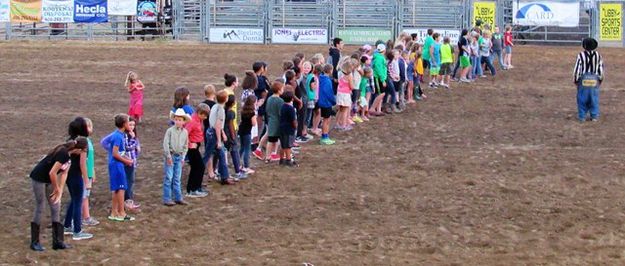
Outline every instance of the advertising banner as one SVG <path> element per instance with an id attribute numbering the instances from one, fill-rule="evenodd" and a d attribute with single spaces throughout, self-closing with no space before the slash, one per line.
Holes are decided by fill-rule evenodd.
<path id="1" fill-rule="evenodd" d="M 495 25 L 496 21 L 496 6 L 495 2 L 487 1 L 489 2 L 480 1 L 476 1 L 478 2 L 474 2 L 473 14 L 472 25 L 476 25 L 476 20 L 480 20 L 484 23 L 482 25 L 486 24 L 491 25 Z"/>
<path id="2" fill-rule="evenodd" d="M 123 16 L 132 16 L 136 15 L 137 5 L 137 0 L 108 0 L 108 5 L 107 3 L 108 11 L 108 15 Z"/>
<path id="3" fill-rule="evenodd" d="M 264 40 L 264 34 L 263 29 L 257 28 L 244 28 L 222 27 L 216 28 L 210 28 L 209 41 L 216 43 L 247 43 L 262 44 Z"/>
<path id="4" fill-rule="evenodd" d="M 138 5 L 137 8 L 137 21 L 141 22 L 142 23 L 153 23 L 157 21 L 158 10 L 157 7 L 156 0 L 141 0 Z"/>
<path id="5" fill-rule="evenodd" d="M 514 24 L 525 26 L 547 26 L 570 27 L 579 27 L 579 22 L 580 6 L 579 2 L 557 2 L 545 1 L 523 2 L 514 1 L 513 4 Z"/>
<path id="6" fill-rule="evenodd" d="M 74 13 L 74 21 L 77 23 L 98 23 L 107 22 L 108 18 L 107 1 L 105 0 L 75 0 Z"/>
<path id="7" fill-rule="evenodd" d="M 369 44 L 373 45 L 376 41 L 381 40 L 385 42 L 392 38 L 392 34 L 391 30 L 377 29 L 347 28 L 345 29 L 338 29 L 338 37 L 343 39 L 344 43 L 349 44 Z"/>
<path id="8" fill-rule="evenodd" d="M 11 0 L 10 5 L 10 18 L 11 22 L 41 22 L 41 16 L 42 0 Z"/>
<path id="9" fill-rule="evenodd" d="M 600 34 L 600 40 L 605 41 L 622 41 L 622 32 L 623 28 L 622 19 L 622 3 L 600 3 L 600 15 L 599 19 L 600 25 L 599 24 Z"/>
<path id="10" fill-rule="evenodd" d="M 455 44 L 457 43 L 460 37 L 461 32 L 459 30 L 451 29 L 433 29 L 435 33 L 439 33 L 442 37 L 446 37 L 446 36 L 450 38 L 450 43 Z M 427 29 L 403 29 L 403 33 L 404 32 L 411 34 L 416 33 L 418 36 L 418 40 L 416 41 L 422 44 L 427 36 Z"/>
<path id="11" fill-rule="evenodd" d="M 50 23 L 69 23 L 74 22 L 73 17 L 74 0 L 42 0 L 42 21 Z"/>
<path id="12" fill-rule="evenodd" d="M 0 0 L 0 22 L 9 22 L 10 20 L 10 10 L 9 5 L 10 1 L 8 0 Z"/>
<path id="13" fill-rule="evenodd" d="M 272 43 L 291 44 L 328 44 L 328 33 L 327 29 L 305 29 L 283 28 L 274 28 L 272 31 Z"/>

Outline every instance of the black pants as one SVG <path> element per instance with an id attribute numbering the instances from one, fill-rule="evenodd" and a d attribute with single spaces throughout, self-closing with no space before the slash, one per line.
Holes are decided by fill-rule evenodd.
<path id="1" fill-rule="evenodd" d="M 297 113 L 297 123 L 298 121 L 297 130 L 297 136 L 299 137 L 303 136 L 303 130 L 306 125 L 306 123 L 305 121 L 307 116 L 307 112 L 308 110 L 306 106 L 306 102 L 304 102 L 303 107 L 298 110 Z"/>
<path id="2" fill-rule="evenodd" d="M 200 190 L 201 188 L 205 166 L 203 162 L 201 153 L 198 144 L 198 148 L 193 149 L 189 149 L 187 155 L 189 160 L 190 168 L 187 185 L 187 192 L 190 192 Z"/>

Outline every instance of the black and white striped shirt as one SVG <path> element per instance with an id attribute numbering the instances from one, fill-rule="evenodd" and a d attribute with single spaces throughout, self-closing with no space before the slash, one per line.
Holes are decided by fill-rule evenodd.
<path id="1" fill-rule="evenodd" d="M 601 81 L 602 81 L 604 77 L 603 64 L 602 58 L 600 54 L 596 51 L 584 51 L 578 54 L 574 70 L 574 78 L 576 82 L 581 78 L 583 74 L 588 73 L 592 73 L 598 76 Z"/>

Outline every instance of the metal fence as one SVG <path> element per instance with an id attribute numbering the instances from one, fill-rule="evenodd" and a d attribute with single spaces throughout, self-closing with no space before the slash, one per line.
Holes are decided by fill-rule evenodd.
<path id="1" fill-rule="evenodd" d="M 349 43 L 356 44 L 391 38 L 403 31 L 421 33 L 427 28 L 457 32 L 472 25 L 476 2 L 490 3 L 496 15 L 491 21 L 500 26 L 512 25 L 515 38 L 520 43 L 577 43 L 582 38 L 588 36 L 600 37 L 601 27 L 601 5 L 607 3 L 618 3 L 625 8 L 625 0 L 543 0 L 550 2 L 579 2 L 579 25 L 575 27 L 515 26 L 514 4 L 533 2 L 540 0 L 158 0 L 158 18 L 155 22 L 140 23 L 135 16 L 109 16 L 109 22 L 97 24 L 69 23 L 0 23 L 0 37 L 7 40 L 22 39 L 124 40 L 157 38 L 200 41 L 212 43 L 328 43 L 331 38 L 339 36 Z M 625 47 L 625 37 L 619 40 Z"/>

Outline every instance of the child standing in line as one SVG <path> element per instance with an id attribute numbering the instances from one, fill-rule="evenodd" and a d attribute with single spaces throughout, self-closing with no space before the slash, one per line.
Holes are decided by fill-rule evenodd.
<path id="1" fill-rule="evenodd" d="M 91 189 L 96 180 L 95 169 L 95 162 L 94 164 L 95 156 L 94 147 L 91 138 L 87 137 L 88 146 L 86 166 L 87 166 L 88 183 L 85 186 L 83 197 L 82 216 L 83 221 L 83 225 L 94 226 L 99 224 L 99 221 L 98 221 L 90 215 L 89 197 L 91 193 Z M 93 133 L 93 123 L 91 119 L 85 118 L 87 125 L 87 130 L 90 137 Z"/>
<path id="2" fill-rule="evenodd" d="M 209 106 L 201 102 L 197 107 L 196 111 L 191 118 L 191 121 L 185 125 L 185 127 L 188 133 L 189 143 L 188 152 L 188 156 L 190 168 L 187 185 L 187 192 L 186 196 L 193 198 L 204 197 L 208 195 L 208 193 L 202 189 L 202 181 L 205 169 L 205 166 L 200 150 L 201 145 L 204 141 L 204 137 L 203 122 L 208 118 L 210 110 Z"/>
<path id="3" fill-rule="evenodd" d="M 335 144 L 335 141 L 329 138 L 329 132 L 331 121 L 331 117 L 335 115 L 335 114 L 332 108 L 336 104 L 336 100 L 333 89 L 332 84 L 332 76 L 333 68 L 331 64 L 324 65 L 323 74 L 319 78 L 319 96 L 318 105 L 320 109 L 321 117 L 323 118 L 322 127 L 322 134 L 320 144 L 325 145 L 331 145 Z"/>
<path id="4" fill-rule="evenodd" d="M 359 85 L 360 89 L 360 98 L 359 102 L 360 112 L 363 121 L 369 121 L 369 117 L 368 108 L 369 102 L 371 95 L 372 90 L 373 92 L 373 72 L 371 68 L 366 65 L 363 70 L 363 75 L 361 81 Z"/>
<path id="5" fill-rule="evenodd" d="M 492 59 L 491 52 L 493 47 L 492 40 L 492 34 L 489 30 L 485 30 L 484 29 L 483 34 L 482 42 L 480 46 L 481 60 L 482 65 L 485 65 L 486 67 L 490 72 L 492 76 L 496 76 L 496 70 L 493 64 Z M 485 77 L 484 75 L 481 76 Z M 479 67 L 482 68 L 482 66 Z"/>
<path id="6" fill-rule="evenodd" d="M 225 108 L 226 114 L 224 131 L 227 137 L 225 142 L 225 146 L 228 151 L 230 155 L 235 172 L 234 181 L 237 182 L 242 179 L 248 178 L 244 171 L 242 171 L 242 167 L 240 163 L 240 158 L 239 149 L 237 141 L 237 130 L 235 126 L 235 112 L 233 109 L 235 102 L 234 97 L 229 97 L 225 104 Z"/>
<path id="7" fill-rule="evenodd" d="M 373 53 L 372 67 L 374 74 L 374 92 L 372 96 L 373 102 L 370 107 L 370 114 L 378 116 L 383 116 L 382 107 L 383 102 L 386 91 L 388 74 L 388 66 L 387 61 L 384 55 L 387 47 L 381 43 L 377 45 L 377 51 Z"/>
<path id="8" fill-rule="evenodd" d="M 295 132 L 297 128 L 297 116 L 296 111 L 293 105 L 293 93 L 287 90 L 282 96 L 284 103 L 281 108 L 280 113 L 280 132 L 281 154 L 280 165 L 291 166 L 298 166 L 297 162 L 292 159 L 291 148 L 293 147 Z"/>
<path id="9" fill-rule="evenodd" d="M 110 189 L 112 193 L 112 208 L 110 216 L 108 218 L 109 220 L 121 222 L 126 221 L 133 221 L 134 217 L 127 215 L 125 211 L 124 198 L 127 187 L 127 181 L 126 177 L 125 166 L 129 166 L 133 164 L 133 160 L 127 157 L 126 152 L 126 147 L 124 144 L 125 134 L 129 129 L 129 116 L 124 114 L 119 114 L 115 116 L 115 125 L 118 129 L 113 132 L 110 138 L 110 145 L 108 145 L 108 166 L 110 181 Z"/>
<path id="10" fill-rule="evenodd" d="M 280 82 L 274 81 L 272 84 L 272 89 L 273 95 L 267 99 L 267 104 L 266 111 L 268 124 L 267 129 L 268 139 L 267 150 L 266 154 L 265 163 L 271 162 L 271 158 L 270 154 L 276 149 L 280 136 L 280 111 L 282 106 L 284 102 L 280 96 L 283 94 L 284 84 Z"/>
<path id="11" fill-rule="evenodd" d="M 136 173 L 137 159 L 141 151 L 141 147 L 136 131 L 136 121 L 130 116 L 128 124 L 128 130 L 125 137 L 126 155 L 134 162 L 130 165 L 126 165 L 125 169 L 127 184 L 127 188 L 125 191 L 124 199 L 125 201 L 125 208 L 134 211 L 138 211 L 141 205 L 134 200 L 134 186 Z"/>
<path id="12" fill-rule="evenodd" d="M 400 78 L 398 103 L 398 108 L 402 110 L 406 108 L 406 89 L 408 85 L 408 71 L 409 53 L 407 50 L 403 50 L 400 52 L 401 56 L 399 58 Z"/>
<path id="13" fill-rule="evenodd" d="M 71 155 L 70 160 L 71 163 L 69 168 L 67 182 L 68 191 L 70 192 L 71 200 L 67 210 L 64 222 L 65 230 L 65 234 L 71 234 L 73 240 L 79 240 L 93 238 L 92 234 L 87 233 L 82 230 L 82 209 L 85 187 L 90 188 L 86 164 L 86 152 L 81 152 L 83 153 Z M 68 129 L 69 139 L 74 140 L 79 137 L 88 137 L 89 134 L 86 119 L 82 117 L 76 117 L 69 125 Z"/>
<path id="14" fill-rule="evenodd" d="M 470 37 L 467 29 L 463 29 L 461 35 L 460 39 L 458 43 L 459 53 L 459 67 L 461 68 L 459 81 L 467 83 L 472 81 L 468 76 L 471 69 L 471 62 L 470 58 L 471 54 L 470 41 L 469 42 Z"/>
<path id="15" fill-rule="evenodd" d="M 188 204 L 183 198 L 181 190 L 181 178 L 183 162 L 188 150 L 188 132 L 184 127 L 185 124 L 190 121 L 190 117 L 181 107 L 170 114 L 170 119 L 174 122 L 174 126 L 171 127 L 166 131 L 163 142 L 164 156 L 165 161 L 164 166 L 163 197 L 163 204 L 166 206 L 174 206 L 175 204 L 184 205 Z M 175 199 L 172 202 L 172 191 Z"/>
<path id="16" fill-rule="evenodd" d="M 239 84 L 238 78 L 235 76 L 227 73 L 225 74 L 224 75 L 224 84 L 226 87 L 224 90 L 228 93 L 228 97 L 233 99 L 234 102 L 232 108 L 235 114 L 235 116 L 233 120 L 235 124 L 235 130 L 238 127 L 237 120 L 238 105 L 234 91 L 238 86 Z"/>
<path id="17" fill-rule="evenodd" d="M 471 56 L 471 70 L 469 74 L 470 75 L 470 79 L 473 80 L 477 79 L 478 68 L 479 52 L 479 47 L 478 40 L 479 36 L 477 32 L 473 31 L 470 36 L 470 45 L 469 45 Z"/>
<path id="18" fill-rule="evenodd" d="M 44 207 L 44 202 L 48 203 L 51 212 L 52 228 L 52 246 L 54 250 L 71 248 L 71 246 L 64 243 L 64 233 L 63 224 L 60 223 L 61 201 L 64 186 L 66 182 L 69 168 L 71 163 L 70 159 L 71 155 L 79 155 L 84 152 L 88 147 L 87 139 L 83 137 L 77 137 L 76 139 L 68 141 L 67 143 L 59 145 L 53 149 L 41 160 L 37 164 L 33 169 L 30 174 L 35 201 L 36 204 L 33 219 L 31 222 L 31 239 L 30 248 L 35 251 L 44 251 L 45 249 L 41 246 L 39 237 L 40 233 L 41 218 Z"/>
<path id="19" fill-rule="evenodd" d="M 256 114 L 256 98 L 253 94 L 245 99 L 241 111 L 241 121 L 240 121 L 238 134 L 240 141 L 240 147 L 239 152 L 243 162 L 243 166 L 242 170 L 247 174 L 252 174 L 255 172 L 250 166 L 251 143 L 252 139 L 251 135 L 252 131 L 252 128 L 256 127 L 257 123 Z"/>
<path id="20" fill-rule="evenodd" d="M 417 47 L 417 44 L 413 42 L 409 49 L 408 57 L 407 61 L 405 58 L 407 64 L 406 75 L 407 82 L 406 91 L 406 103 L 411 104 L 411 103 L 415 103 L 414 96 L 415 84 L 414 80 L 415 66 L 415 61 L 416 57 L 414 51 L 416 45 Z"/>
<path id="21" fill-rule="evenodd" d="M 349 115 L 349 111 L 352 104 L 351 100 L 352 82 L 353 79 L 352 74 L 353 70 L 352 67 L 351 60 L 348 59 L 343 61 L 340 67 L 339 77 L 337 90 L 336 103 L 338 105 L 339 109 L 337 116 L 337 126 L 339 130 L 350 130 L 353 128 L 348 124 Z"/>
<path id="22" fill-rule="evenodd" d="M 504 50 L 505 54 L 504 57 L 504 61 L 505 69 L 511 69 L 515 67 L 511 64 L 512 53 L 512 49 L 514 45 L 513 42 L 512 29 L 510 25 L 505 26 L 504 41 Z"/>
<path id="23" fill-rule="evenodd" d="M 353 55 L 350 61 L 353 69 L 352 76 L 353 76 L 352 83 L 352 104 L 351 111 L 350 116 L 351 114 L 351 120 L 356 123 L 361 123 L 365 121 L 360 115 L 359 108 L 359 102 L 361 94 L 360 84 L 362 79 L 363 70 L 358 59 L 361 57 L 359 52 L 358 54 Z"/>
<path id="24" fill-rule="evenodd" d="M 307 86 L 306 82 L 309 76 L 313 72 L 312 65 L 310 62 L 307 61 L 302 63 L 302 72 L 300 78 L 298 82 L 295 96 L 301 99 L 301 106 L 297 109 L 298 115 L 298 126 L 297 131 L 296 142 L 305 143 L 313 139 L 314 137 L 308 133 L 306 119 L 307 121 L 308 113 L 309 96 L 308 91 L 310 90 L 309 83 Z"/>
<path id="25" fill-rule="evenodd" d="M 230 177 L 226 161 L 226 154 L 224 144 L 228 139 L 228 138 L 224 131 L 226 115 L 225 105 L 229 98 L 227 91 L 221 90 L 216 95 L 217 102 L 210 111 L 209 119 L 210 127 L 206 134 L 207 151 L 215 157 L 214 163 L 218 167 L 220 178 L 220 183 L 223 185 L 231 185 L 235 184 L 233 180 L 230 179 Z"/>
<path id="26" fill-rule="evenodd" d="M 440 79 L 439 75 L 441 67 L 441 51 L 440 34 L 438 33 L 434 33 L 433 36 L 434 42 L 431 47 L 432 51 L 432 54 L 430 62 L 430 72 L 434 86 L 434 87 L 438 87 L 440 84 Z"/>
<path id="27" fill-rule="evenodd" d="M 440 72 L 441 78 L 441 85 L 449 90 L 451 83 L 450 83 L 452 71 L 453 59 L 454 50 L 450 43 L 450 39 L 447 35 L 443 39 L 443 43 L 440 48 L 441 68 Z"/>
<path id="28" fill-rule="evenodd" d="M 241 103 L 243 104 L 247 98 L 248 97 L 252 95 L 255 95 L 255 91 L 258 85 L 258 78 L 257 78 L 255 73 L 251 71 L 245 71 L 245 76 L 242 83 L 242 88 L 243 90 L 241 96 Z"/>
<path id="29" fill-rule="evenodd" d="M 143 83 L 139 79 L 138 75 L 134 72 L 130 71 L 127 75 L 125 83 L 125 87 L 126 87 L 130 96 L 130 100 L 128 112 L 128 115 L 133 118 L 141 124 L 143 113 L 143 107 L 144 87 Z"/>

